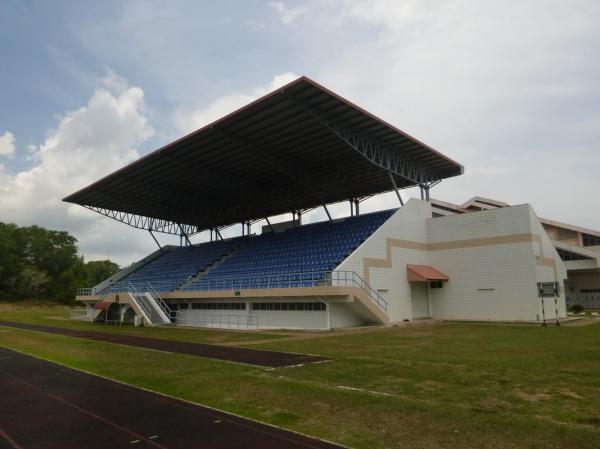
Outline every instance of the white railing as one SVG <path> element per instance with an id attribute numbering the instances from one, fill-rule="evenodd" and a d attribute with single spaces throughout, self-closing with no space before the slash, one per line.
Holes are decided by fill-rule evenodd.
<path id="1" fill-rule="evenodd" d="M 146 286 L 148 292 L 152 297 L 161 309 L 166 316 L 169 321 L 171 321 L 172 315 L 172 311 L 153 286 L 148 282 Z"/>
<path id="2" fill-rule="evenodd" d="M 181 325 L 200 327 L 238 329 L 258 329 L 258 316 L 218 314 L 212 314 L 198 313 L 192 310 L 186 311 L 174 311 L 173 314 L 176 318 L 176 324 Z"/>
<path id="3" fill-rule="evenodd" d="M 259 289 L 282 288 L 295 288 L 318 287 L 324 286 L 329 287 L 357 287 L 364 291 L 375 304 L 383 310 L 387 311 L 387 303 L 360 275 L 352 271 L 321 271 L 317 272 L 306 272 L 279 274 L 230 277 L 223 277 L 193 281 L 184 291 L 206 291 Z"/>
<path id="4" fill-rule="evenodd" d="M 78 289 L 77 295 L 81 296 L 102 295 L 103 297 L 110 293 L 129 293 L 133 298 L 138 307 L 144 312 L 149 320 L 152 321 L 152 309 L 148 302 L 149 301 L 155 301 L 157 305 L 164 313 L 169 321 L 171 320 L 170 309 L 151 284 L 147 283 L 146 288 L 148 293 L 138 291 L 134 284 L 127 280 L 112 283 L 111 285 L 101 289 L 92 288 L 84 289 Z"/>
<path id="5" fill-rule="evenodd" d="M 138 292 L 134 285 L 128 280 L 124 280 L 115 282 L 107 286 L 100 288 L 95 287 L 89 288 L 81 288 L 77 289 L 77 296 L 83 296 L 106 295 L 112 293 L 117 293 L 126 292 L 133 293 L 137 294 Z"/>
<path id="6" fill-rule="evenodd" d="M 78 288 L 77 291 L 77 296 L 91 296 L 97 294 L 94 290 L 93 288 Z"/>
<path id="7" fill-rule="evenodd" d="M 70 314 L 70 319 L 75 320 L 88 321 L 92 321 L 93 317 L 94 310 L 93 309 L 81 308 L 74 308 L 76 309 L 71 309 Z"/>
<path id="8" fill-rule="evenodd" d="M 353 271 L 318 271 L 316 272 L 302 272 L 278 274 L 212 278 L 196 280 L 186 287 L 183 291 L 216 291 L 231 290 L 235 291 L 251 289 L 292 288 L 319 287 L 356 287 L 364 291 L 375 304 L 382 310 L 387 311 L 387 302 L 359 275 Z M 90 294 L 104 294 L 112 292 L 127 292 L 136 291 L 132 283 L 128 281 L 115 283 L 99 292 L 94 289 L 79 289 L 92 291 Z M 149 282 L 147 286 L 150 294 L 155 298 L 158 305 L 170 316 L 171 310 Z"/>

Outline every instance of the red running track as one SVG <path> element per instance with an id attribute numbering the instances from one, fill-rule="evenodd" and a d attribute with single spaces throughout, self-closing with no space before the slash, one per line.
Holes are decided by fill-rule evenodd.
<path id="1" fill-rule="evenodd" d="M 172 449 L 196 448 L 209 449 L 340 449 L 338 445 L 263 424 L 115 382 L 6 349 L 0 348 L 0 448 L 5 449 Z"/>
<path id="2" fill-rule="evenodd" d="M 270 367 L 280 367 L 325 361 L 325 358 L 313 355 L 262 350 L 206 344 L 176 341 L 128 335 L 79 330 L 17 322 L 0 321 L 0 326 L 4 326 L 81 338 L 164 351 L 242 363 Z"/>

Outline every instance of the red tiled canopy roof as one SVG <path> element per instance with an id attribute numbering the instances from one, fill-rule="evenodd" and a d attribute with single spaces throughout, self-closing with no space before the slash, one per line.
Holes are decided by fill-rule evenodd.
<path id="1" fill-rule="evenodd" d="M 409 281 L 448 281 L 449 277 L 441 272 L 432 267 L 428 265 L 413 265 L 409 264 L 407 267 L 407 276 Z"/>

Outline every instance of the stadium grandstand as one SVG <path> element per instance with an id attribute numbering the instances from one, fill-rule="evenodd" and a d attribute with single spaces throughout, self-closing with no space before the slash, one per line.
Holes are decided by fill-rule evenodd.
<path id="1" fill-rule="evenodd" d="M 563 286 L 566 274 L 560 258 L 530 206 L 516 206 L 440 217 L 433 209 L 429 190 L 444 179 L 463 174 L 463 166 L 311 80 L 303 76 L 216 121 L 136 161 L 64 199 L 141 230 L 147 230 L 158 246 L 158 250 L 94 287 L 80 290 L 76 298 L 87 306 L 80 318 L 100 321 L 255 329 L 276 328 L 325 329 L 372 324 L 390 324 L 422 318 L 535 321 L 557 320 L 565 315 Z M 365 214 L 359 211 L 362 201 L 385 192 L 395 192 L 398 208 Z M 302 224 L 302 216 L 320 207 L 329 219 L 320 223 Z M 333 218 L 327 205 L 348 201 L 350 214 L 343 218 Z M 160 247 L 156 233 L 176 234 L 181 245 Z M 404 202 L 401 190 L 418 186 L 421 198 Z M 224 229 L 241 224 L 241 236 L 223 238 Z M 272 217 L 291 214 L 292 220 L 276 223 Z M 192 244 L 192 236 L 203 237 L 204 243 Z"/>

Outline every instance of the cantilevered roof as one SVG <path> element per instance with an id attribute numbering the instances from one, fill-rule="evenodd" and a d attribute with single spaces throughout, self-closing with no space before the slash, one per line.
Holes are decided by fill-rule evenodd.
<path id="1" fill-rule="evenodd" d="M 253 220 L 349 199 L 357 199 L 392 190 L 394 182 L 399 189 L 416 185 L 429 186 L 442 179 L 462 174 L 463 166 L 309 79 L 302 77 L 226 116 L 159 149 L 69 196 L 63 200 L 81 205 L 134 226 L 165 232 L 173 232 L 173 226 L 183 225 L 187 233 Z"/>

